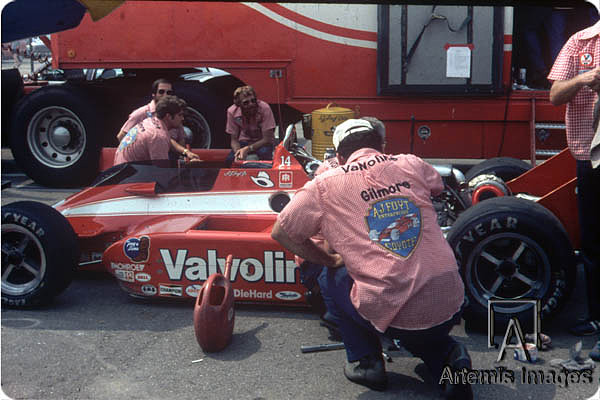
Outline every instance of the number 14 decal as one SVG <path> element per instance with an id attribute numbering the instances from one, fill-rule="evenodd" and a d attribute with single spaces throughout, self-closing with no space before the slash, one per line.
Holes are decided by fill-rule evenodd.
<path id="1" fill-rule="evenodd" d="M 279 167 L 280 169 L 283 168 L 291 167 L 291 156 L 287 155 L 289 156 L 281 156 L 281 159 Z"/>

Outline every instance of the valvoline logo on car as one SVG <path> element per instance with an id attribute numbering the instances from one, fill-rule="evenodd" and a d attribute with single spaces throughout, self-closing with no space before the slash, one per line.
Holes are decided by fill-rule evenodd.
<path id="1" fill-rule="evenodd" d="M 149 253 L 150 249 L 150 238 L 147 236 L 143 236 L 139 238 L 132 237 L 126 240 L 124 244 L 124 254 L 133 262 L 139 263 L 140 262 L 144 262 L 148 260 Z"/>
<path id="2" fill-rule="evenodd" d="M 369 238 L 387 250 L 404 257 L 408 257 L 412 252 L 416 246 L 421 233 L 421 211 L 415 204 L 405 197 L 392 197 L 372 204 L 365 219 L 369 229 Z"/>

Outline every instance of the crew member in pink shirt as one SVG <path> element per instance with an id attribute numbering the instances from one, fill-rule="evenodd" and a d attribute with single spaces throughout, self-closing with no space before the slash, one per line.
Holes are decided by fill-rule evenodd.
<path id="1" fill-rule="evenodd" d="M 165 96 L 156 103 L 156 112 L 155 116 L 145 119 L 140 123 L 131 128 L 123 138 L 115 154 L 114 165 L 126 162 L 167 159 L 170 145 L 170 138 L 169 131 L 181 127 L 183 122 L 186 105 L 185 101 L 174 96 Z M 183 153 L 189 153 L 185 148 Z"/>
<path id="2" fill-rule="evenodd" d="M 148 104 L 137 109 L 132 112 L 123 126 L 117 135 L 117 140 L 121 141 L 128 131 L 146 119 L 154 116 L 156 112 L 156 103 L 165 96 L 174 94 L 171 82 L 162 78 L 153 82 L 152 87 L 152 100 Z M 192 160 L 199 160 L 198 156 L 185 148 L 185 133 L 182 125 L 169 131 L 171 151 L 170 154 L 177 158 L 182 154 Z"/>
<path id="3" fill-rule="evenodd" d="M 250 86 L 237 87 L 234 93 L 233 98 L 234 104 L 227 109 L 226 133 L 231 136 L 230 141 L 232 150 L 226 161 L 229 165 L 234 160 L 245 160 L 249 153 L 255 152 L 260 160 L 272 160 L 273 150 L 274 131 L 276 126 L 274 117 L 269 105 L 265 102 L 258 99 L 255 90 Z"/>
<path id="4" fill-rule="evenodd" d="M 442 179 L 433 167 L 414 155 L 382 155 L 382 138 L 367 120 L 349 119 L 336 127 L 333 138 L 340 166 L 318 176 L 299 190 L 279 216 L 271 236 L 292 252 L 311 262 L 324 265 L 328 268 L 328 290 L 340 315 L 339 324 L 348 359 L 343 372 L 349 380 L 376 390 L 384 390 L 388 384 L 379 336 L 383 335 L 399 341 L 405 349 L 423 360 L 448 399 L 472 399 L 472 391 L 468 382 L 443 379 L 452 371 L 471 368 L 471 361 L 465 346 L 450 337 L 449 332 L 459 320 L 464 298 L 464 288 L 453 252 L 442 234 L 430 197 L 443 191 Z M 309 240 L 320 231 L 334 252 L 327 252 Z"/>

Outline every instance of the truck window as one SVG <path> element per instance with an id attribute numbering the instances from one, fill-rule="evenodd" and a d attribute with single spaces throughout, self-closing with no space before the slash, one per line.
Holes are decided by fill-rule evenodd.
<path id="1" fill-rule="evenodd" d="M 378 10 L 379 16 L 378 43 L 378 86 L 379 94 L 389 95 L 407 93 L 436 94 L 497 93 L 501 88 L 501 71 L 499 67 L 503 48 L 503 19 L 504 9 L 500 7 L 467 6 L 407 5 L 381 5 Z"/>

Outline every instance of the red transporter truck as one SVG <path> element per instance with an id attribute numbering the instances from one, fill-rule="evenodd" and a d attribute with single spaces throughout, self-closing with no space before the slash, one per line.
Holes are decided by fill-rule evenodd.
<path id="1" fill-rule="evenodd" d="M 411 152 L 425 158 L 488 158 L 500 156 L 531 159 L 565 147 L 563 118 L 564 108 L 550 105 L 547 90 L 532 90 L 516 80 L 514 71 L 522 69 L 513 56 L 513 19 L 519 8 L 470 6 L 250 3 L 127 1 L 108 16 L 94 23 L 87 14 L 78 27 L 51 36 L 52 68 L 62 70 L 64 83 L 30 89 L 15 108 L 11 124 L 10 142 L 16 161 L 35 181 L 52 186 L 84 185 L 96 175 L 100 147 L 117 145 L 115 136 L 131 111 L 149 101 L 150 83 L 159 76 L 173 80 L 176 92 L 189 103 L 186 124 L 193 147 L 228 147 L 228 135 L 224 133 L 225 113 L 235 87 L 243 83 L 254 86 L 260 98 L 271 104 L 279 124 L 284 126 L 330 103 L 381 119 L 388 126 L 387 150 L 391 152 Z"/>

